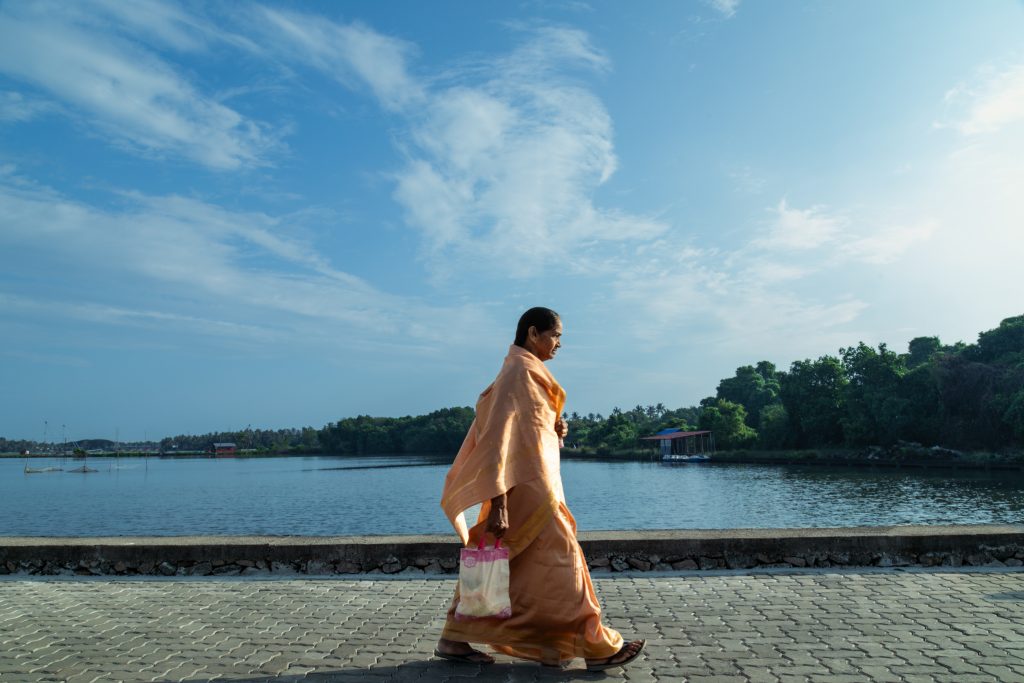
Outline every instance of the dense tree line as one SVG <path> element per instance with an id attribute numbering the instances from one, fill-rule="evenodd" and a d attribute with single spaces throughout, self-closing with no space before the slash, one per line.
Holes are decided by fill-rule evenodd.
<path id="1" fill-rule="evenodd" d="M 214 443 L 234 443 L 239 449 L 276 452 L 318 452 L 320 448 L 319 435 L 321 431 L 312 427 L 279 429 L 279 430 L 256 429 L 248 428 L 237 431 L 214 432 L 198 435 L 179 435 L 162 439 L 159 443 L 159 447 L 162 452 L 189 451 L 209 451 Z"/>
<path id="2" fill-rule="evenodd" d="M 645 444 L 640 438 L 666 428 L 713 429 L 719 449 L 751 448 L 791 449 L 892 444 L 900 440 L 963 449 L 999 450 L 1024 446 L 1024 315 L 1003 320 L 997 328 L 981 333 L 976 344 L 943 345 L 937 337 L 918 337 L 909 342 L 907 353 L 896 353 L 883 344 L 875 348 L 862 343 L 839 350 L 839 355 L 794 361 L 788 370 L 779 370 L 767 360 L 742 367 L 718 384 L 716 393 L 695 406 L 671 410 L 660 404 L 626 410 L 614 408 L 609 415 L 567 413 L 570 431 L 566 445 L 609 451 L 636 448 Z M 214 442 L 235 442 L 239 448 L 282 453 L 290 452 L 356 454 L 383 453 L 456 453 L 473 419 L 473 408 L 453 407 L 418 416 L 346 418 L 317 429 L 246 430 L 170 437 L 159 442 L 162 451 L 208 451 Z M 0 452 L 38 451 L 38 442 L 0 440 Z"/>
<path id="3" fill-rule="evenodd" d="M 210 433 L 196 436 L 181 435 L 164 439 L 160 442 L 161 451 L 168 452 L 187 450 L 209 451 L 214 442 L 232 442 L 239 448 L 278 453 L 391 454 L 412 453 L 456 453 L 474 417 L 473 408 L 453 407 L 435 411 L 426 415 L 399 417 L 373 417 L 366 415 L 342 419 L 318 429 L 312 428 L 271 430 L 249 429 L 239 431 Z"/>
<path id="4" fill-rule="evenodd" d="M 327 425 L 318 434 L 324 452 L 345 454 L 388 453 L 449 453 L 453 455 L 458 451 L 474 417 L 474 409 L 466 407 L 455 407 L 438 410 L 426 415 L 394 418 L 362 416 L 344 419 Z"/>
<path id="5" fill-rule="evenodd" d="M 19 453 L 26 451 L 35 452 L 39 450 L 40 443 L 35 441 L 27 440 L 13 440 L 0 437 L 0 453 Z"/>
<path id="6" fill-rule="evenodd" d="M 890 445 L 900 440 L 965 449 L 1001 449 L 1019 447 L 1024 443 L 1024 315 L 1003 320 L 998 328 L 981 333 L 976 344 L 943 345 L 937 337 L 918 337 L 909 342 L 907 354 L 896 353 L 883 344 L 875 348 L 862 344 L 840 350 L 838 355 L 795 361 L 788 371 L 779 371 L 767 361 L 737 369 L 734 376 L 721 381 L 714 396 L 701 401 L 700 427 L 715 429 L 719 447 L 804 448 L 840 446 Z"/>

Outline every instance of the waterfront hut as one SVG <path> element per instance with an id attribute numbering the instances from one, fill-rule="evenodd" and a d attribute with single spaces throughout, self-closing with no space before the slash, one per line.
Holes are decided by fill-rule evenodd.
<path id="1" fill-rule="evenodd" d="M 234 457 L 237 452 L 237 447 L 235 443 L 231 442 L 221 442 L 213 444 L 213 452 L 216 457 Z"/>
<path id="2" fill-rule="evenodd" d="M 669 460 L 703 456 L 707 457 L 714 453 L 715 445 L 713 432 L 709 430 L 687 431 L 676 428 L 670 428 L 659 431 L 656 434 L 641 438 L 645 440 L 659 442 L 662 459 Z"/>

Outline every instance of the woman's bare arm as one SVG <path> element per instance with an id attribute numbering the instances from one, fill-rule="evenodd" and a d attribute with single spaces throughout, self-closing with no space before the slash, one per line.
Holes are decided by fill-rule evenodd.
<path id="1" fill-rule="evenodd" d="M 491 505 L 486 527 L 486 531 L 492 534 L 497 538 L 501 538 L 508 529 L 507 494 L 503 493 L 491 499 Z"/>

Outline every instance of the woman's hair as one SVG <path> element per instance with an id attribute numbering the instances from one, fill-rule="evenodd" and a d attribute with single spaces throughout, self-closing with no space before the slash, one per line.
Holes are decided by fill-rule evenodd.
<path id="1" fill-rule="evenodd" d="M 543 307 L 535 307 L 526 311 L 520 318 L 518 322 L 514 344 L 520 347 L 524 347 L 528 336 L 529 327 L 536 327 L 537 331 L 541 333 L 548 331 L 554 328 L 559 319 L 558 313 L 551 309 Z"/>

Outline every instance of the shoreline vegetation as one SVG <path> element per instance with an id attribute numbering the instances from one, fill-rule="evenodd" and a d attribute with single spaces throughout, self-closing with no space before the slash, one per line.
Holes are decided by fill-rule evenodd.
<path id="1" fill-rule="evenodd" d="M 657 459 L 657 443 L 640 439 L 665 428 L 712 430 L 719 448 L 716 462 L 940 463 L 987 466 L 1024 462 L 1024 317 L 1005 318 L 997 328 L 980 333 L 976 343 L 945 345 L 936 337 L 916 337 L 909 342 L 907 353 L 894 353 L 884 343 L 875 348 L 863 344 L 839 350 L 839 355 L 794 361 L 786 371 L 765 360 L 738 368 L 733 376 L 720 381 L 715 393 L 696 405 L 672 410 L 661 404 L 614 410 L 608 415 L 565 413 L 569 428 L 565 457 Z M 236 443 L 238 457 L 266 455 L 305 455 L 442 454 L 454 458 L 475 415 L 471 407 L 452 407 L 417 416 L 393 417 L 352 416 L 318 428 L 267 430 L 257 429 L 168 437 L 156 442 L 117 443 L 99 438 L 62 444 L 0 439 L 0 452 L 16 457 L 61 457 L 62 452 L 79 456 L 117 455 L 123 457 L 211 455 L 213 443 Z"/>

